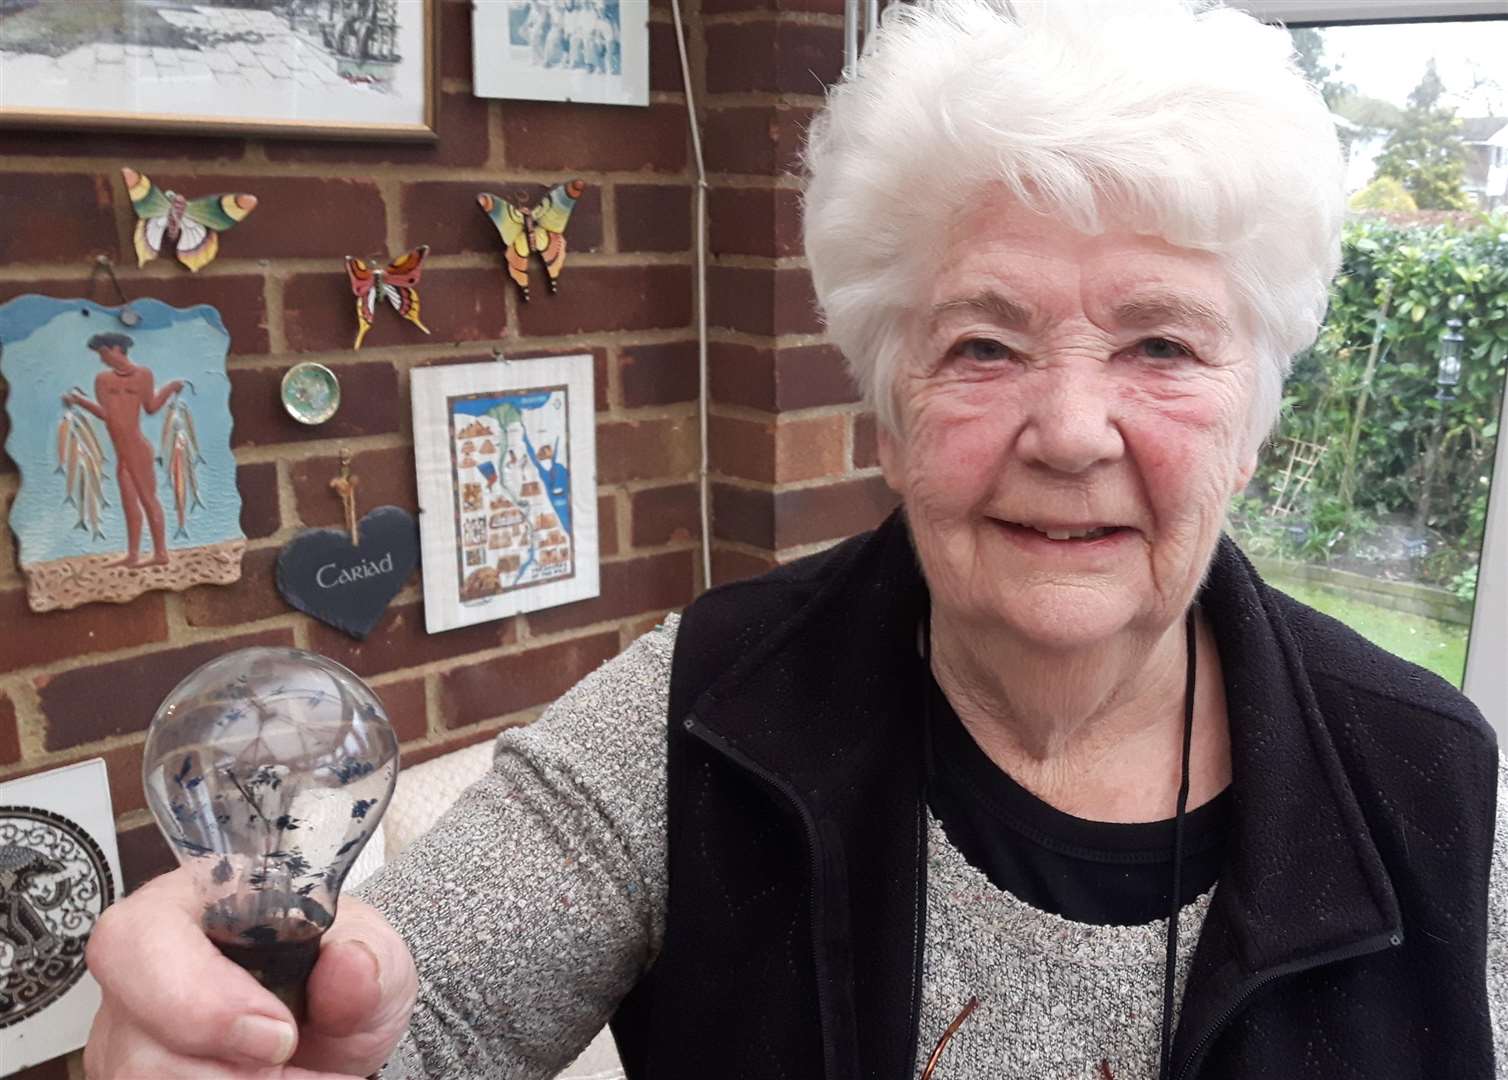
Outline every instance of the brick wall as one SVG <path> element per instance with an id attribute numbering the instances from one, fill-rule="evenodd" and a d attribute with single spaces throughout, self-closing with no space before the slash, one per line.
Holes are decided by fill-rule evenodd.
<path id="1" fill-rule="evenodd" d="M 223 651 L 251 644 L 288 643 L 327 654 L 368 678 L 399 729 L 404 763 L 413 764 L 532 719 L 556 696 L 700 588 L 692 159 L 668 0 L 654 0 L 649 109 L 482 100 L 470 96 L 470 3 L 440 0 L 443 99 L 437 144 L 307 142 L 0 130 L 0 302 L 24 293 L 83 296 L 94 256 L 110 254 L 129 296 L 218 306 L 232 337 L 230 372 L 243 529 L 249 538 L 241 582 L 39 615 L 28 611 L 12 533 L 0 528 L 0 781 L 99 755 L 108 765 L 127 889 L 173 864 L 144 806 L 140 780 L 143 733 L 161 697 L 191 669 Z M 803 127 L 841 66 L 841 0 L 687 0 L 685 11 L 709 168 L 711 457 L 716 579 L 755 573 L 873 524 L 891 503 L 874 467 L 873 426 L 859 411 L 839 356 L 821 340 L 801 251 L 797 186 L 791 174 Z M 488 359 L 495 345 L 514 355 L 588 350 L 595 356 L 602 589 L 600 598 L 436 635 L 425 634 L 417 573 L 367 640 L 358 642 L 288 609 L 272 586 L 276 551 L 303 527 L 340 524 L 340 502 L 326 489 L 342 446 L 351 448 L 363 511 L 385 502 L 416 509 L 407 384 L 414 367 Z M 261 199 L 254 216 L 225 239 L 218 260 L 195 277 L 163 260 L 137 271 L 129 238 L 135 219 L 117 171 L 126 163 L 181 191 L 248 190 Z M 572 252 L 557 296 L 522 304 L 502 271 L 497 235 L 474 204 L 475 192 L 554 183 L 576 175 L 589 184 L 568 231 Z M 423 288 L 428 338 L 397 318 L 379 318 L 360 354 L 348 351 L 354 325 L 340 255 L 431 244 Z M 276 396 L 282 372 L 302 358 L 326 362 L 341 378 L 345 400 L 335 420 L 308 430 L 285 416 Z M 77 1054 L 22 1073 L 29 1080 L 81 1078 Z M 0 452 L 0 522 L 20 486 L 15 465 Z"/>

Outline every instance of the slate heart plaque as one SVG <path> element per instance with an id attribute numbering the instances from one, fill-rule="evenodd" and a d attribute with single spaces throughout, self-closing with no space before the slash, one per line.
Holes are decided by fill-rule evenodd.
<path id="1" fill-rule="evenodd" d="M 331 528 L 307 530 L 291 539 L 278 554 L 275 584 L 289 605 L 356 638 L 364 639 L 381 617 L 418 562 L 418 525 L 412 514 L 391 505 L 371 510 L 358 523 L 359 546 L 352 546 L 348 532 Z"/>

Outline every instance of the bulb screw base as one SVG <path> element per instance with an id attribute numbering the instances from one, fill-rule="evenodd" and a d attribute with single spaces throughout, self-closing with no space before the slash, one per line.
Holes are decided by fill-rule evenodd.
<path id="1" fill-rule="evenodd" d="M 298 1024 L 302 1024 L 306 1018 L 305 983 L 318 958 L 320 947 L 320 935 L 300 939 L 260 944 L 251 944 L 211 939 L 221 953 L 244 969 L 288 1007 Z"/>

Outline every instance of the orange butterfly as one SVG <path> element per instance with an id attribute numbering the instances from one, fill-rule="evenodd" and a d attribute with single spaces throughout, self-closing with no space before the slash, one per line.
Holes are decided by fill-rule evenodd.
<path id="1" fill-rule="evenodd" d="M 379 295 L 387 300 L 397 313 L 429 335 L 430 331 L 422 322 L 420 316 L 420 300 L 417 288 L 420 279 L 422 263 L 430 248 L 425 245 L 414 249 L 381 268 L 379 258 L 371 262 L 346 255 L 346 269 L 355 298 L 359 326 L 353 348 L 359 350 L 374 321 Z"/>

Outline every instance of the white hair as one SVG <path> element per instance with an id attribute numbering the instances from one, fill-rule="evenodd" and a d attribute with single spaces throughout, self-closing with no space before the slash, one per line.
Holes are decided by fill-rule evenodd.
<path id="1" fill-rule="evenodd" d="M 891 431 L 897 430 L 892 389 L 914 311 L 939 265 L 948 228 L 985 191 L 1002 186 L 1020 202 L 1092 235 L 1113 219 L 1176 245 L 1217 255 L 1254 330 L 1257 368 L 1248 447 L 1254 451 L 1278 417 L 1282 383 L 1294 355 L 1312 344 L 1325 314 L 1328 285 L 1339 264 L 1339 231 L 1344 212 L 1343 163 L 1333 121 L 1317 91 L 1298 73 L 1289 34 L 1236 11 L 1186 0 L 921 0 L 892 4 L 854 74 L 837 87 L 811 128 L 805 158 L 804 243 L 828 333 L 844 354 L 868 404 Z"/>

